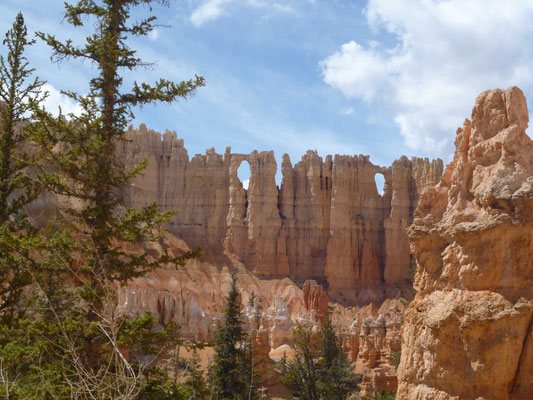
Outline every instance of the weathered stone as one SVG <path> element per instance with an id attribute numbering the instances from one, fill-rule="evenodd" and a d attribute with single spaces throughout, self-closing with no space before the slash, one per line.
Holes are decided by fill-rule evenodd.
<path id="1" fill-rule="evenodd" d="M 215 153 L 214 149 L 207 150 L 205 155 L 196 155 L 190 161 L 182 141 L 171 131 L 161 136 L 141 125 L 139 130 L 129 129 L 127 139 L 119 151 L 122 159 L 129 168 L 146 158 L 149 165 L 124 192 L 127 202 L 136 207 L 157 203 L 164 210 L 176 209 L 180 211 L 172 220 L 171 231 L 193 248 L 200 246 L 207 252 L 204 259 L 220 265 L 230 265 L 234 257 L 257 276 L 276 277 L 290 276 L 298 280 L 312 279 L 328 284 L 328 293 L 336 301 L 365 303 L 381 300 L 388 289 L 400 286 L 406 280 L 411 261 L 405 231 L 412 218 L 412 213 L 421 192 L 436 183 L 442 171 L 442 162 L 403 157 L 388 168 L 374 166 L 367 156 L 329 156 L 324 160 L 315 152 L 309 150 L 293 168 L 288 155 L 284 155 L 281 168 L 283 175 L 281 189 L 276 186 L 275 177 L 277 166 L 273 152 L 254 152 L 248 155 L 232 154 L 228 147 L 223 156 Z M 244 189 L 236 172 L 243 162 L 249 162 L 251 174 L 248 190 Z M 374 178 L 377 173 L 383 173 L 386 182 L 383 195 L 378 194 Z"/>
<path id="2" fill-rule="evenodd" d="M 323 324 L 326 320 L 328 313 L 328 297 L 326 292 L 321 285 L 318 285 L 316 281 L 308 280 L 303 284 L 303 290 L 304 302 L 308 317 L 312 321 L 317 321 Z"/>
<path id="3" fill-rule="evenodd" d="M 462 128 L 457 131 L 456 148 L 453 160 L 447 167 L 439 184 L 422 195 L 413 224 L 409 229 L 411 248 L 419 264 L 414 284 L 418 292 L 406 313 L 402 339 L 402 357 L 399 369 L 399 386 L 397 399 L 404 400 L 497 400 L 523 400 L 533 398 L 532 318 L 533 314 L 533 171 L 533 142 L 525 133 L 528 120 L 527 103 L 520 89 L 512 87 L 506 90 L 490 90 L 478 95 L 472 114 L 472 121 L 466 120 Z"/>

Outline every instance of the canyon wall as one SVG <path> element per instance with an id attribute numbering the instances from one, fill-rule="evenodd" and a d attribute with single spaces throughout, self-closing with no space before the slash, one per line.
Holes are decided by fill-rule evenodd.
<path id="1" fill-rule="evenodd" d="M 417 295 L 406 311 L 402 337 L 402 355 L 398 373 L 399 383 L 397 400 L 524 400 L 533 398 L 533 183 L 533 142 L 525 133 L 528 123 L 527 101 L 520 89 L 513 87 L 506 90 L 489 90 L 478 96 L 471 116 L 457 132 L 455 155 L 436 187 L 428 189 L 422 196 L 409 232 L 411 248 L 419 266 L 415 280 Z"/>
<path id="2" fill-rule="evenodd" d="M 179 209 L 171 224 L 171 231 L 192 247 L 202 247 L 206 252 L 205 258 L 219 265 L 228 265 L 234 257 L 256 275 L 262 277 L 291 277 L 299 281 L 313 279 L 328 285 L 328 294 L 338 301 L 349 303 L 379 300 L 388 288 L 393 288 L 406 281 L 411 261 L 405 230 L 412 221 L 412 214 L 420 195 L 426 188 L 434 186 L 442 174 L 442 161 L 403 157 L 386 168 L 373 165 L 367 156 L 327 156 L 324 161 L 315 151 L 308 151 L 294 167 L 288 155 L 283 156 L 281 170 L 283 176 L 280 189 L 276 183 L 277 162 L 272 151 L 233 155 L 228 147 L 223 156 L 211 149 L 204 155 L 196 155 L 190 159 L 181 139 L 173 131 L 161 135 L 141 125 L 138 130 L 131 129 L 119 153 L 129 168 L 146 158 L 149 166 L 124 192 L 129 204 L 138 207 L 156 203 L 164 210 Z M 244 189 L 237 175 L 237 171 L 242 162 L 249 162 L 251 173 L 248 190 Z M 382 195 L 378 193 L 374 178 L 377 173 L 384 174 L 385 185 Z"/>
<path id="3" fill-rule="evenodd" d="M 400 349 L 400 333 L 405 309 L 404 300 L 388 299 L 378 308 L 374 303 L 360 307 L 344 307 L 337 303 L 330 302 L 322 286 L 312 280 L 305 281 L 301 288 L 289 278 L 261 278 L 249 271 L 236 259 L 231 260 L 231 265 L 221 267 L 198 259 L 188 261 L 183 267 L 177 269 L 170 265 L 150 272 L 146 276 L 134 279 L 124 286 L 118 288 L 118 311 L 129 316 L 141 315 L 148 309 L 158 320 L 161 327 L 172 321 L 181 327 L 181 334 L 186 338 L 198 341 L 212 341 L 217 325 L 223 318 L 226 296 L 230 289 L 232 276 L 236 276 L 244 327 L 254 340 L 259 354 L 272 368 L 274 359 L 279 361 L 285 353 L 292 354 L 292 331 L 297 324 L 306 324 L 316 331 L 320 328 L 328 313 L 340 335 L 342 345 L 353 362 L 356 373 L 362 373 L 361 396 L 370 396 L 376 390 L 394 392 L 397 386 L 396 370 L 393 364 Z M 167 232 L 163 244 L 151 243 L 146 250 L 153 254 L 161 254 L 163 245 L 173 254 L 179 254 L 190 249 L 184 241 Z M 275 384 L 278 373 L 272 369 L 263 385 L 269 387 Z"/>

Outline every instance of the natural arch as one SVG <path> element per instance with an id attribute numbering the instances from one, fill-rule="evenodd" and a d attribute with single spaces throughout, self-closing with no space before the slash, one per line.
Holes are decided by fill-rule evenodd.
<path id="1" fill-rule="evenodd" d="M 375 182 L 377 191 L 379 195 L 383 195 L 385 184 L 385 179 L 384 175 L 380 173 L 376 173 L 374 177 Z"/>
<path id="2" fill-rule="evenodd" d="M 249 164 L 247 160 L 243 160 L 240 165 L 237 171 L 237 174 L 239 179 L 242 184 L 244 189 L 248 190 L 250 178 L 251 176 L 251 169 Z"/>

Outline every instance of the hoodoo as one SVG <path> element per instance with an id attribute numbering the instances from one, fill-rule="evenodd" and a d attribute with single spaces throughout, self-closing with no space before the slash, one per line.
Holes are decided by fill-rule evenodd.
<path id="1" fill-rule="evenodd" d="M 526 100 L 520 89 L 513 87 L 506 90 L 490 90 L 478 95 L 471 117 L 457 132 L 455 155 L 436 187 L 428 189 L 421 197 L 409 235 L 412 252 L 419 265 L 415 280 L 416 296 L 406 312 L 403 330 L 402 348 L 397 399 L 404 400 L 516 400 L 533 399 L 533 324 L 533 142 L 527 135 L 528 113 Z"/>
<path id="2" fill-rule="evenodd" d="M 324 161 L 315 151 L 308 151 L 299 163 L 293 166 L 288 155 L 284 155 L 281 167 L 283 178 L 279 189 L 275 179 L 277 164 L 273 152 L 253 152 L 249 154 L 233 154 L 228 147 L 222 156 L 211 149 L 189 160 L 183 141 L 170 131 L 162 135 L 141 125 L 139 130 L 130 129 L 128 133 L 129 142 L 120 150 L 125 164 L 132 166 L 144 158 L 148 158 L 148 167 L 127 190 L 126 197 L 133 206 L 143 206 L 156 203 L 165 210 L 176 209 L 181 212 L 172 220 L 171 230 L 191 247 L 201 246 L 206 252 L 206 258 L 218 265 L 230 265 L 228 258 L 235 258 L 254 274 L 263 277 L 290 277 L 302 282 L 310 278 L 328 286 L 328 296 L 347 304 L 381 300 L 385 294 L 406 282 L 411 261 L 405 230 L 412 221 L 412 214 L 421 193 L 436 184 L 442 173 L 442 161 L 403 157 L 388 167 L 373 166 L 368 156 L 327 156 Z M 244 189 L 237 175 L 238 168 L 244 160 L 250 164 L 251 174 L 248 190 Z M 385 186 L 382 195 L 378 193 L 374 178 L 377 173 L 384 174 Z"/>

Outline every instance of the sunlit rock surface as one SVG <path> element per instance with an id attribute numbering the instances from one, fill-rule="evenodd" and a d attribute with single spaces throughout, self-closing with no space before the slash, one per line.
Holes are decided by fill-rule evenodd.
<path id="1" fill-rule="evenodd" d="M 533 143 L 525 132 L 529 120 L 526 101 L 520 89 L 513 87 L 506 90 L 490 90 L 478 95 L 471 117 L 457 132 L 456 149 L 453 161 L 448 165 L 440 182 L 435 188 L 429 188 L 422 196 L 409 232 L 412 251 L 419 264 L 415 285 L 418 293 L 406 312 L 402 341 L 402 357 L 399 369 L 399 387 L 397 400 L 506 400 L 533 399 L 533 335 L 532 331 L 533 295 Z"/>
<path id="2" fill-rule="evenodd" d="M 205 259 L 220 266 L 231 265 L 234 257 L 248 270 L 258 276 L 279 278 L 289 276 L 301 283 L 309 278 L 327 284 L 328 294 L 336 300 L 348 304 L 361 304 L 381 300 L 399 287 L 405 290 L 411 259 L 405 230 L 412 221 L 412 214 L 420 194 L 427 188 L 435 185 L 442 175 L 442 161 L 402 157 L 387 168 L 373 165 L 367 156 L 327 156 L 324 161 L 315 151 L 308 151 L 296 165 L 292 165 L 288 155 L 283 156 L 281 168 L 283 176 L 279 190 L 275 180 L 277 165 L 273 152 L 254 152 L 250 154 L 233 154 L 228 147 L 223 156 L 211 149 L 190 159 L 182 141 L 172 131 L 161 135 L 141 125 L 139 130 L 130 129 L 119 153 L 127 166 L 132 167 L 144 159 L 148 160 L 147 169 L 125 190 L 125 197 L 131 205 L 140 207 L 156 203 L 166 210 L 180 210 L 172 222 L 171 231 L 193 248 L 200 246 L 206 251 Z M 244 189 L 236 173 L 243 162 L 249 163 L 251 173 L 248 190 Z M 384 174 L 385 186 L 381 196 L 374 183 L 376 173 Z"/>

